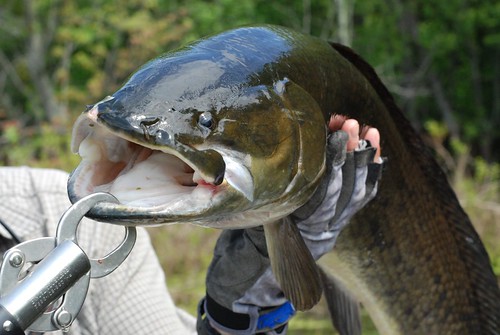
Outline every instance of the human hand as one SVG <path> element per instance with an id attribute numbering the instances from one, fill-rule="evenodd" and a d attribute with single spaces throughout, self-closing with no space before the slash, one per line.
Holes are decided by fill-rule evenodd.
<path id="1" fill-rule="evenodd" d="M 262 226 L 253 229 L 223 231 L 217 243 L 214 254 L 214 258 L 207 274 L 207 297 L 201 302 L 197 331 L 201 334 L 253 334 L 257 332 L 264 334 L 285 334 L 288 320 L 294 315 L 293 306 L 287 301 L 271 270 Z M 337 236 L 353 215 L 375 196 L 381 169 L 380 148 L 380 135 L 375 128 L 365 127 L 361 128 L 356 120 L 334 115 L 329 122 L 330 133 L 327 145 L 326 170 L 321 185 L 310 200 L 286 219 L 297 225 L 312 255 L 316 259 L 333 248 Z M 270 324 L 262 321 L 263 319 L 280 320 Z"/>

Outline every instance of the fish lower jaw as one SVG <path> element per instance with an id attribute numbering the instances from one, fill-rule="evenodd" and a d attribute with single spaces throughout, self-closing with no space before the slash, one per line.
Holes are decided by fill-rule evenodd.
<path id="1" fill-rule="evenodd" d="M 187 222 L 191 221 L 192 217 L 206 211 L 210 208 L 213 201 L 214 194 L 210 189 L 203 187 L 196 187 L 190 192 L 184 192 L 173 194 L 161 194 L 154 191 L 142 190 L 132 190 L 130 194 L 125 191 L 117 192 L 104 186 L 98 186 L 88 193 L 103 192 L 110 193 L 118 199 L 119 204 L 107 203 L 102 203 L 95 206 L 91 215 L 94 219 L 102 221 L 126 225 L 140 225 L 151 226 L 161 224 L 173 224 Z M 81 198 L 83 194 L 79 196 L 73 193 L 73 201 Z"/>
<path id="2" fill-rule="evenodd" d="M 192 182 L 192 173 L 182 176 L 177 175 L 173 177 L 164 173 L 164 166 L 156 165 L 150 166 L 151 162 L 145 161 L 146 163 L 140 164 L 135 168 L 128 169 L 123 173 L 118 173 L 118 175 L 107 182 L 96 182 L 96 180 L 106 181 L 106 178 L 96 178 L 96 166 L 101 166 L 104 164 L 92 164 L 88 165 L 82 164 L 73 174 L 70 180 L 69 187 L 70 192 L 76 200 L 91 193 L 102 192 L 110 193 L 118 199 L 121 204 L 130 207 L 138 207 L 142 208 L 153 207 L 168 207 L 175 203 L 188 201 L 193 204 L 197 204 L 202 205 L 210 202 L 216 191 L 213 185 L 205 184 L 205 185 Z M 110 175 L 117 173 L 113 172 Z"/>
<path id="3" fill-rule="evenodd" d="M 134 182 L 130 186 L 124 185 L 101 185 L 94 188 L 92 192 L 104 192 L 109 193 L 116 197 L 121 204 L 131 207 L 149 208 L 158 207 L 169 207 L 172 203 L 183 202 L 190 200 L 199 203 L 209 202 L 213 194 L 210 189 L 203 187 L 196 187 L 187 189 L 184 187 L 176 187 L 169 186 L 168 189 L 163 187 L 161 181 L 152 186 L 146 183 L 141 186 L 136 186 Z"/>

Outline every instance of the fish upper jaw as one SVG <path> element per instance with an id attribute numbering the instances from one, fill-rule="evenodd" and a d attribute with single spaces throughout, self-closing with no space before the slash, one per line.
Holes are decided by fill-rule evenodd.
<path id="1" fill-rule="evenodd" d="M 204 181 L 217 185 L 223 181 L 225 170 L 225 163 L 220 154 L 210 148 L 200 150 L 195 147 L 203 142 L 203 138 L 201 130 L 188 124 L 192 116 L 170 111 L 166 114 L 175 114 L 181 117 L 164 118 L 158 110 L 152 108 L 153 112 L 143 112 L 142 108 L 128 103 L 124 103 L 122 99 L 110 96 L 95 105 L 82 116 L 94 124 L 101 125 L 110 132 L 131 142 L 176 156 L 185 162 L 200 174 Z M 85 127 L 81 128 L 84 133 L 88 132 Z"/>
<path id="2" fill-rule="evenodd" d="M 98 192 L 109 192 L 120 201 L 119 205 L 104 204 L 91 213 L 98 219 L 105 221 L 121 221 L 125 224 L 152 224 L 197 221 L 198 224 L 211 225 L 200 221 L 200 217 L 208 218 L 214 215 L 220 215 L 226 198 L 236 199 L 243 204 L 253 201 L 253 183 L 251 173 L 238 158 L 229 156 L 229 152 L 219 153 L 213 150 L 212 155 L 221 155 L 226 166 L 223 180 L 216 184 L 205 178 L 202 172 L 201 160 L 195 164 L 185 159 L 178 153 L 171 151 L 165 152 L 133 142 L 118 133 L 113 132 L 98 122 L 92 109 L 77 120 L 73 133 L 72 149 L 80 154 L 82 161 L 75 171 L 71 174 L 68 184 L 68 192 L 73 202 L 91 193 Z M 202 148 L 200 152 L 204 154 L 209 148 Z"/>

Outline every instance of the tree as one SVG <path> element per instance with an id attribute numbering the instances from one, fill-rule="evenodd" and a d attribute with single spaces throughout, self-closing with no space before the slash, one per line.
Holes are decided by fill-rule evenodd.
<path id="1" fill-rule="evenodd" d="M 285 25 L 306 33 L 352 45 L 355 50 L 373 64 L 416 127 L 423 131 L 427 120 L 436 120 L 444 125 L 448 133 L 446 139 L 469 142 L 473 154 L 482 154 L 488 161 L 500 160 L 500 151 L 492 149 L 500 145 L 500 32 L 500 2 L 492 0 L 408 1 L 300 0 L 241 0 L 237 2 L 230 0 L 130 0 L 123 2 L 112 0 L 44 0 L 30 1 L 4 0 L 0 5 L 1 34 L 0 45 L 0 130 L 16 119 L 19 130 L 32 126 L 36 128 L 45 122 L 66 127 L 83 108 L 111 93 L 141 64 L 167 50 L 197 38 L 241 25 L 263 23 Z"/>

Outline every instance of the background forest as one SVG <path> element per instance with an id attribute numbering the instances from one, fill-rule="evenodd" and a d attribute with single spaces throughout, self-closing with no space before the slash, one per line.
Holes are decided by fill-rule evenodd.
<path id="1" fill-rule="evenodd" d="M 114 92 L 133 71 L 148 60 L 166 51 L 203 36 L 241 25 L 267 23 L 289 26 L 297 30 L 351 46 L 373 65 L 410 120 L 431 147 L 487 245 L 496 273 L 500 274 L 500 2 L 496 0 L 428 0 L 424 1 L 380 0 L 361 1 L 347 0 L 184 0 L 131 0 L 125 1 L 103 0 L 0 0 L 0 164 L 42 166 L 71 170 L 80 160 L 69 151 L 71 125 L 85 107 Z M 217 232 L 190 227 L 170 227 L 150 230 L 165 268 L 170 287 L 177 301 L 191 312 L 204 291 L 203 278 Z M 329 325 L 324 321 L 322 307 L 293 321 L 292 328 L 297 334 L 318 334 L 329 333 Z M 370 325 L 366 324 L 366 334 L 371 334 Z"/>

